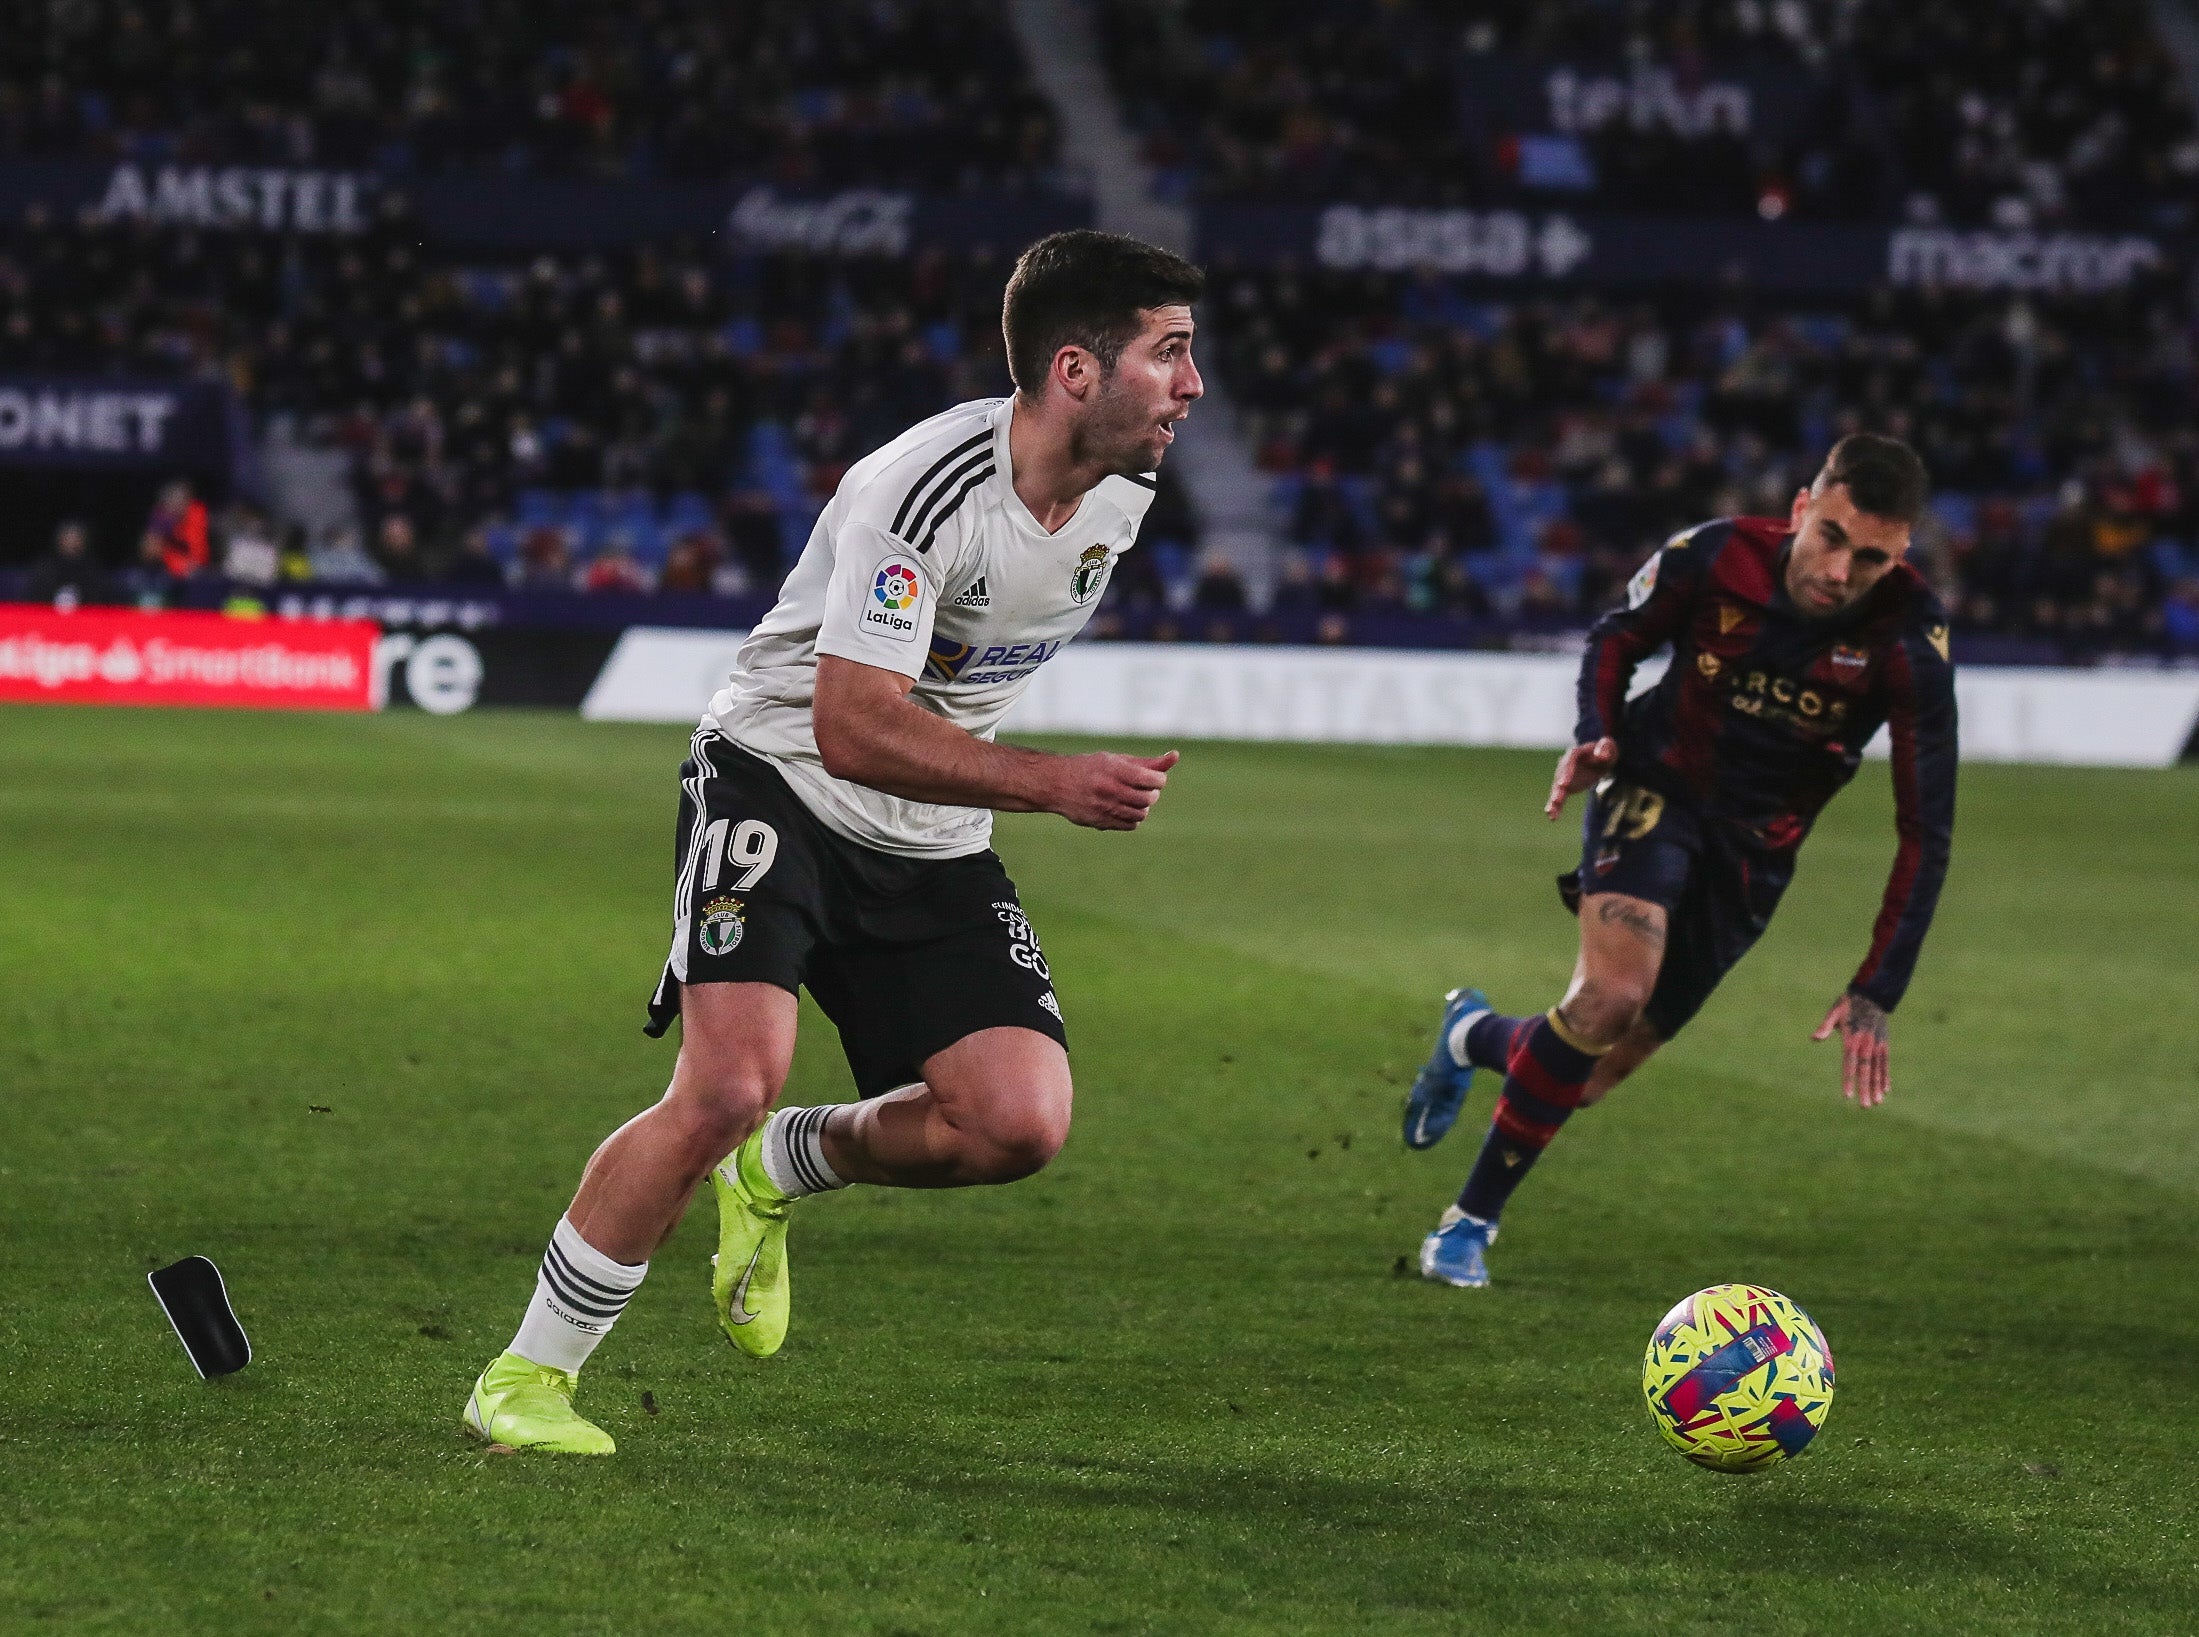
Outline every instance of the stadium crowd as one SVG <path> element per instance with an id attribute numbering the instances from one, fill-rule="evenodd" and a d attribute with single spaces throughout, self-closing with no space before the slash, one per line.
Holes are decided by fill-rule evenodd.
<path id="1" fill-rule="evenodd" d="M 1050 178 L 1057 146 L 1051 109 L 1032 83 L 999 7 L 984 0 L 807 0 L 800 6 L 660 0 L 614 9 L 582 0 L 380 0 L 335 11 L 265 0 L 83 0 L 24 8 L 0 63 L 0 156 L 371 168 L 389 176 L 456 170 L 625 178 L 763 175 L 786 187 L 870 185 L 997 191 Z"/>
<path id="2" fill-rule="evenodd" d="M 1210 199 L 1484 205 L 1562 194 L 1620 209 L 2035 226 L 2063 223 L 2188 225 L 2199 154 L 2190 108 L 2140 0 L 1679 0 L 1522 0 L 1368 5 L 1342 0 L 1102 0 L 1102 29 L 1115 87 L 1167 186 Z"/>
<path id="3" fill-rule="evenodd" d="M 1275 606 L 1340 641 L 1391 615 L 1557 630 L 1589 619 L 1669 530 L 1725 511 L 1780 509 L 1829 440 L 1858 425 L 1911 435 L 1939 485 L 1925 559 L 1968 630 L 2068 648 L 2199 651 L 2199 347 L 2188 294 L 2164 282 L 2082 301 L 1895 292 L 1808 307 L 1713 291 L 1504 300 L 1447 277 L 1216 267 L 1205 362 L 1233 390 L 1285 524 Z M 590 592 L 768 593 L 849 462 L 938 407 L 1008 388 L 996 321 L 1005 254 L 984 250 L 845 259 L 669 238 L 629 252 L 473 259 L 434 248 L 392 188 L 364 234 L 206 232 L 30 213 L 0 225 L 0 370 L 217 379 L 233 387 L 269 450 L 340 452 L 351 522 L 313 535 L 245 498 L 166 491 L 139 539 L 56 538 L 31 583 L 100 601 L 216 574 L 242 584 L 453 581 Z M 1590 169 L 1631 202 L 1758 211 L 1770 179 L 1805 213 L 1933 212 L 2166 221 L 2194 161 L 2188 116 L 2133 0 L 1964 7 L 1947 0 L 1709 0 L 1344 6 L 1313 0 L 1107 0 L 1101 16 L 1123 94 L 1160 157 L 1219 197 L 1503 196 L 1507 148 L 1459 116 L 1483 61 L 1667 66 L 1694 87 L 1725 71 L 1801 75 L 1812 88 L 1791 152 L 1726 133 L 1591 132 Z M 650 0 L 616 27 L 578 0 L 389 0 L 313 24 L 267 0 L 150 5 L 44 7 L 0 74 L 0 155 L 254 159 L 640 177 L 761 169 L 780 179 L 1006 188 L 1044 179 L 1056 139 L 997 8 L 977 0 L 838 0 L 729 18 L 692 0 Z M 1172 470 L 1107 610 L 1113 630 L 1257 634 L 1251 586 L 1207 554 Z M 1732 184 L 1721 203 L 1653 192 Z"/>
<path id="4" fill-rule="evenodd" d="M 1618 306 L 1597 297 L 1501 303 L 1434 276 L 1233 272 L 1216 280 L 1221 360 L 1264 468 L 1275 473 L 1292 540 L 1282 596 L 1329 608 L 1400 607 L 1573 623 L 1610 603 L 1652 542 L 1707 516 L 1783 511 L 1834 437 L 1859 427 L 1896 432 L 1917 444 L 1939 489 L 1921 556 L 1965 628 L 2099 649 L 2199 648 L 2199 328 L 2178 292 L 2052 305 L 2028 299 L 1882 292 L 1845 310 L 1802 310 L 1711 296 Z"/>
<path id="5" fill-rule="evenodd" d="M 238 579 L 403 580 L 508 575 L 523 587 L 769 591 L 849 463 L 939 407 L 1009 389 L 997 318 L 1006 262 L 992 251 L 827 261 L 789 252 L 730 259 L 697 243 L 659 245 L 619 255 L 538 256 L 513 264 L 457 263 L 424 253 L 396 204 L 369 234 L 354 238 L 199 235 L 31 218 L 0 238 L 0 369 L 223 378 L 277 443 L 345 451 L 357 529 L 320 541 L 276 537 L 251 507 L 223 516 L 215 532 L 246 539 Z M 1172 483 L 1157 528 L 1180 539 L 1190 526 Z M 194 558 L 192 571 L 223 567 L 231 552 Z"/>
<path id="6" fill-rule="evenodd" d="M 1212 297 L 1217 353 L 1288 526 L 1278 606 L 1347 616 L 1389 610 L 1573 627 L 1608 603 L 1650 545 L 1674 528 L 1725 511 L 1780 509 L 1830 438 L 1855 425 L 1905 432 L 1924 452 L 1939 489 L 1926 558 L 1967 628 L 2096 648 L 2199 647 L 2199 336 L 2174 292 L 2080 302 L 1884 293 L 1845 309 L 1798 310 L 1722 299 L 1494 301 L 1438 276 L 1222 270 Z M 499 580 L 527 588 L 769 591 L 849 462 L 938 406 L 1008 388 L 996 322 L 1003 261 L 991 253 L 825 261 L 789 253 L 729 259 L 690 245 L 482 266 L 430 258 L 395 215 L 360 240 L 200 236 L 33 220 L 0 239 L 0 369 L 218 376 L 234 384 L 275 440 L 346 451 L 356 529 L 311 541 L 244 504 L 198 520 L 193 551 L 146 547 L 136 572 L 226 572 L 241 582 Z M 1193 522 L 1173 482 L 1114 594 L 1128 608 L 1238 612 L 1250 596 L 1222 564 L 1198 560 Z"/>

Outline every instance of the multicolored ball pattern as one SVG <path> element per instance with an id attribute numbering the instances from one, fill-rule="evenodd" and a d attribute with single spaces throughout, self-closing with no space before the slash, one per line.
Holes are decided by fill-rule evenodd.
<path id="1" fill-rule="evenodd" d="M 879 571 L 874 581 L 874 597 L 886 608 L 897 611 L 906 609 L 917 600 L 919 583 L 915 570 L 902 563 L 895 562 L 888 564 Z"/>
<path id="2" fill-rule="evenodd" d="M 1722 1284 L 1699 1291 L 1674 1306 L 1657 1326 L 1645 1355 L 1643 1389 L 1650 1412 L 1665 1440 L 1690 1461 L 1719 1472 L 1758 1471 L 1802 1453 L 1823 1425 L 1834 1393 L 1834 1359 L 1821 1331 L 1802 1309 L 1779 1292 L 1748 1284 Z"/>

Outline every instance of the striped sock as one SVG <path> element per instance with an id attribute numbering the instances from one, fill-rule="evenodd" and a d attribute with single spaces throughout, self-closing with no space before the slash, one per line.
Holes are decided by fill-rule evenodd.
<path id="1" fill-rule="evenodd" d="M 817 1105 L 776 1111 L 769 1118 L 761 1136 L 760 1159 L 768 1180 L 785 1198 L 793 1199 L 849 1186 L 828 1163 L 821 1145 L 825 1123 L 837 1105 Z"/>
<path id="2" fill-rule="evenodd" d="M 1480 1069 L 1507 1071 L 1513 1050 L 1528 1029 L 1541 1019 L 1509 1017 L 1489 1011 L 1461 1020 L 1460 1026 L 1454 1029 L 1449 1044 L 1452 1057 L 1458 1063 Z"/>
<path id="3" fill-rule="evenodd" d="M 1458 1199 L 1458 1209 L 1482 1222 L 1496 1221 L 1513 1191 L 1576 1108 L 1602 1050 L 1591 1048 L 1572 1037 L 1555 1010 L 1517 1030 L 1506 1078 L 1483 1148 Z"/>
<path id="4" fill-rule="evenodd" d="M 576 1373 L 610 1329 L 646 1274 L 648 1264 L 630 1265 L 618 1263 L 588 1244 L 565 1216 L 556 1227 L 540 1268 L 534 1295 L 509 1350 L 533 1363 Z"/>

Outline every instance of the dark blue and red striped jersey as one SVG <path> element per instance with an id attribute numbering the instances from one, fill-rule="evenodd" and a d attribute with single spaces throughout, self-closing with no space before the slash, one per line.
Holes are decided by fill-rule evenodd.
<path id="1" fill-rule="evenodd" d="M 1870 949 L 1849 987 L 1890 1010 L 1901 999 L 1937 903 L 1950 857 L 1957 770 L 1957 724 L 1946 614 L 1920 575 L 1898 562 L 1856 606 L 1830 618 L 1807 616 L 1790 600 L 1783 581 L 1790 532 L 1782 519 L 1734 518 L 1709 522 L 1669 540 L 1630 583 L 1625 605 L 1600 619 L 1591 633 L 1580 677 L 1577 743 L 1611 736 L 1621 745 L 1620 775 L 1739 828 L 1767 850 L 1796 848 L 1824 806 L 1854 776 L 1865 746 L 1884 724 L 1891 735 L 1898 848 Z M 1670 643 L 1672 665 L 1653 688 L 1628 701 L 1628 685 L 1641 662 Z"/>

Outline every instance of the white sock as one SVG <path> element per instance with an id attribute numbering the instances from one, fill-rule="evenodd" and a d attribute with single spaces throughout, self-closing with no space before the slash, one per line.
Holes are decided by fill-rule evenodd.
<path id="1" fill-rule="evenodd" d="M 845 1187 L 849 1184 L 834 1171 L 824 1155 L 822 1140 L 825 1122 L 838 1104 L 777 1110 L 767 1121 L 760 1146 L 760 1158 L 769 1181 L 789 1200 Z"/>
<path id="2" fill-rule="evenodd" d="M 576 1373 L 611 1328 L 647 1271 L 648 1264 L 628 1265 L 616 1262 L 587 1243 L 567 1217 L 560 1218 L 539 1271 L 534 1295 L 509 1350 L 533 1363 Z"/>
<path id="3" fill-rule="evenodd" d="M 1465 1015 L 1454 1024 L 1447 1037 L 1446 1044 L 1449 1053 L 1456 1064 L 1462 1067 L 1470 1066 L 1467 1043 L 1467 1034 L 1476 1022 L 1491 1014 L 1488 1007 Z"/>
<path id="4" fill-rule="evenodd" d="M 1445 1210 L 1439 1221 L 1438 1232 L 1462 1221 L 1469 1221 L 1489 1229 L 1488 1239 L 1492 1245 L 1497 1236 L 1499 1226 L 1496 1222 L 1473 1216 L 1454 1204 Z"/>

